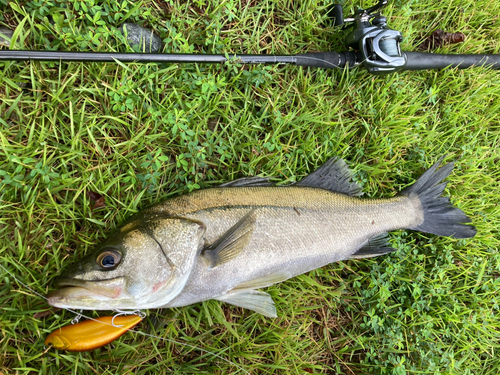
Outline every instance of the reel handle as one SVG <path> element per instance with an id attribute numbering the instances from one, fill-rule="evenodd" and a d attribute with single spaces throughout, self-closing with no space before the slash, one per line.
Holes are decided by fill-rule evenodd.
<path id="1" fill-rule="evenodd" d="M 371 14 L 376 11 L 380 9 L 386 5 L 387 5 L 388 1 L 389 0 L 380 0 L 377 4 L 365 10 L 365 11 L 367 14 Z"/>

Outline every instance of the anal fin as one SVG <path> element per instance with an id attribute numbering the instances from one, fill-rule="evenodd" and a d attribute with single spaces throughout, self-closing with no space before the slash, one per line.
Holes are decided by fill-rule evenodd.
<path id="1" fill-rule="evenodd" d="M 362 247 L 350 256 L 350 259 L 358 259 L 374 257 L 396 251 L 398 250 L 392 247 L 391 247 L 387 240 L 388 240 L 388 232 L 384 232 L 369 239 L 367 243 Z"/>

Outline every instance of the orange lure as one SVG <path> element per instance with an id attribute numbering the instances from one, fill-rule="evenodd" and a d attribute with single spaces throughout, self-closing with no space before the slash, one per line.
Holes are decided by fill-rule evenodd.
<path id="1" fill-rule="evenodd" d="M 116 316 L 113 322 L 119 328 L 112 325 L 112 321 L 113 317 L 100 317 L 95 320 L 88 320 L 75 324 L 70 325 L 60 328 L 49 335 L 45 341 L 45 345 L 52 345 L 55 349 L 70 351 L 88 351 L 96 349 L 105 345 L 113 341 L 121 336 L 140 322 L 143 319 L 137 315 L 127 315 L 125 316 Z"/>

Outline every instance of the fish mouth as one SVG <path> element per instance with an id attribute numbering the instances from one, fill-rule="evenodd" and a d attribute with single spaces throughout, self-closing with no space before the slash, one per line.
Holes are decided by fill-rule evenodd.
<path id="1" fill-rule="evenodd" d="M 56 282 L 57 289 L 48 293 L 48 303 L 53 306 L 63 308 L 73 308 L 92 309 L 96 308 L 96 304 L 106 303 L 122 296 L 124 290 L 125 280 L 122 276 L 117 278 L 97 280 L 91 280 L 69 279 L 68 278 L 60 279 Z"/>

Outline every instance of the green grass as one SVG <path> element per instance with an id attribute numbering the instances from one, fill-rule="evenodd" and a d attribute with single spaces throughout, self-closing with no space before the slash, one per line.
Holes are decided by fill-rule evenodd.
<path id="1" fill-rule="evenodd" d="M 307 69 L 291 66 L 186 65 L 0 62 L 0 264 L 35 291 L 45 295 L 62 269 L 85 254 L 134 212 L 172 196 L 251 175 L 275 176 L 286 182 L 297 181 L 334 155 L 347 159 L 368 197 L 390 197 L 409 184 L 442 155 L 457 162 L 445 193 L 472 218 L 479 232 L 472 240 L 458 240 L 408 231 L 393 232 L 392 241 L 401 251 L 375 259 L 336 263 L 266 289 L 276 301 L 279 318 L 271 319 L 215 301 L 159 312 L 152 311 L 138 329 L 213 351 L 253 374 L 410 374 L 499 374 L 500 339 L 497 290 L 500 286 L 500 189 L 500 73 L 483 69 L 404 72 L 385 77 L 369 76 L 362 68 L 344 72 Z M 341 49 L 341 31 L 324 26 L 325 2 L 316 0 L 220 1 L 102 1 L 86 0 L 86 11 L 75 2 L 0 0 L 0 23 L 15 28 L 16 49 L 102 50 L 133 51 L 113 29 L 126 19 L 151 28 L 165 40 L 164 52 L 228 52 L 288 54 Z M 112 344 L 88 353 L 45 352 L 43 341 L 51 331 L 70 322 L 74 314 L 56 309 L 40 319 L 34 315 L 48 309 L 47 303 L 0 270 L 0 373 L 33 374 L 126 374 L 214 374 L 244 373 L 234 366 L 198 350 L 130 332 Z M 403 49 L 411 50 L 432 30 L 462 31 L 466 36 L 465 43 L 439 48 L 442 53 L 500 53 L 500 2 L 463 0 L 442 1 L 418 0 L 391 3 L 384 13 L 389 16 L 389 25 L 405 34 Z M 87 191 L 104 194 L 106 207 L 93 210 Z M 350 0 L 345 6 L 347 12 L 356 5 Z"/>

